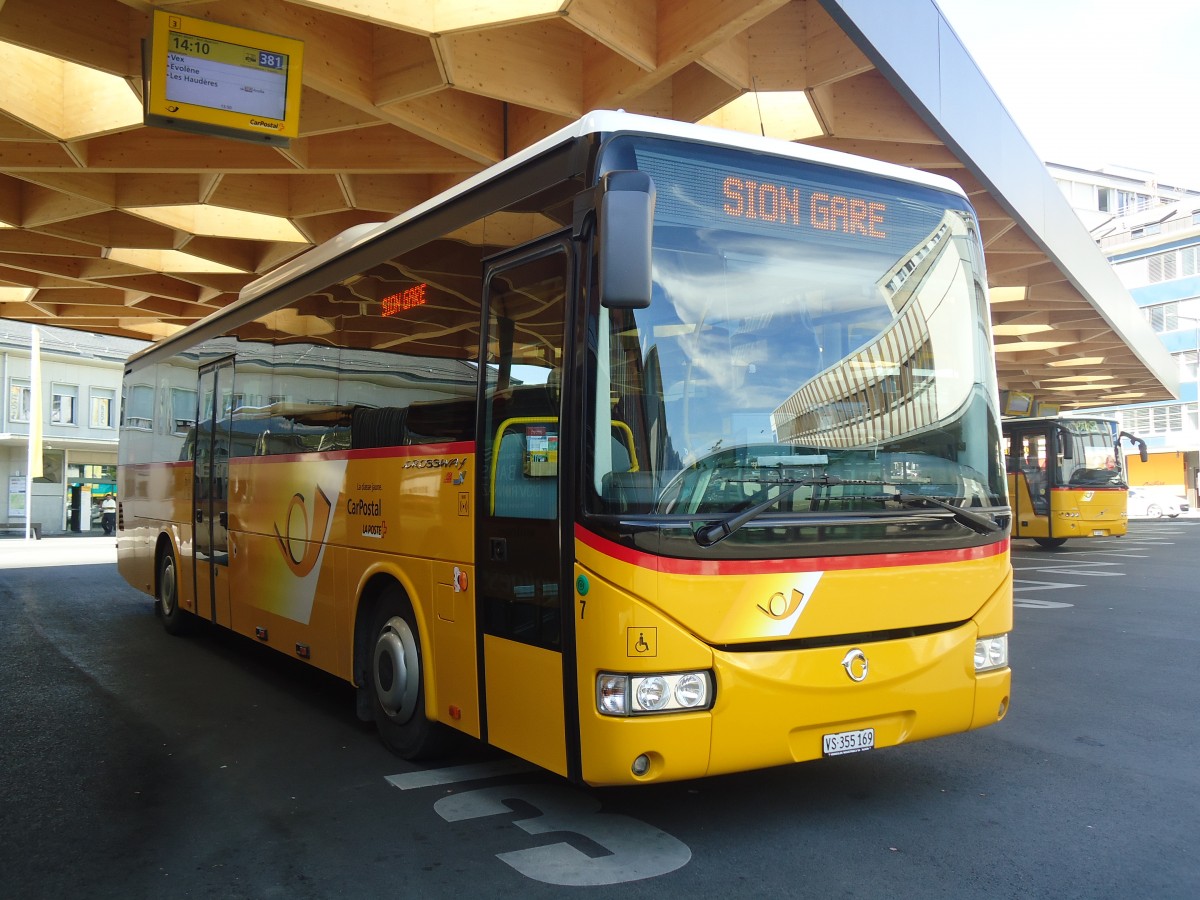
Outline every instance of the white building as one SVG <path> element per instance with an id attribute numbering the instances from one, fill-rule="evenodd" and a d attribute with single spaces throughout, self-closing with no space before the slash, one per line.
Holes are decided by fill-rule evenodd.
<path id="1" fill-rule="evenodd" d="M 1148 173 L 1112 168 L 1096 172 L 1051 164 L 1047 167 L 1085 224 L 1178 368 L 1181 395 L 1178 401 L 1139 403 L 1091 410 L 1111 414 L 1120 420 L 1122 428 L 1146 440 L 1151 458 L 1149 464 L 1130 463 L 1130 484 L 1167 487 L 1196 504 L 1200 475 L 1200 366 L 1200 190 L 1161 185 Z"/>
<path id="2" fill-rule="evenodd" d="M 31 355 L 33 325 L 0 319 L 0 379 L 6 399 L 0 412 L 0 481 L 6 493 L 0 512 L 1 534 L 24 533 L 26 503 L 42 534 L 99 529 L 99 498 L 114 491 L 123 363 L 130 354 L 146 346 L 146 342 L 39 325 L 41 353 L 41 410 L 32 406 Z M 26 496 L 30 428 L 39 412 L 43 426 L 43 476 L 33 481 L 31 498 Z M 72 502 L 80 512 L 72 516 Z"/>

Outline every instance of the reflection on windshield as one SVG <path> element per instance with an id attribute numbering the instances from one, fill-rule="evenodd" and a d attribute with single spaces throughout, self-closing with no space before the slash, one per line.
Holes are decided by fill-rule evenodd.
<path id="1" fill-rule="evenodd" d="M 771 513 L 866 512 L 902 508 L 895 488 L 883 493 L 879 485 L 900 485 L 905 495 L 923 494 L 966 506 L 989 507 L 1004 502 L 987 321 L 972 220 L 966 212 L 912 203 L 909 217 L 925 225 L 910 229 L 905 241 L 862 241 L 854 245 L 816 244 L 787 236 L 736 230 L 726 231 L 655 219 L 655 294 L 648 310 L 599 310 L 601 345 L 593 413 L 594 449 L 591 506 L 598 513 L 716 515 L 744 510 L 779 492 Z"/>

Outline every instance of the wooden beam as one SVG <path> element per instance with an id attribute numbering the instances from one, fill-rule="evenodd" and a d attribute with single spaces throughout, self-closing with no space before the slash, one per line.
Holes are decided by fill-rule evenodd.
<path id="1" fill-rule="evenodd" d="M 293 165 L 270 147 L 212 137 L 188 134 L 154 128 L 143 128 L 136 131 L 109 135 L 87 141 L 89 170 L 93 172 L 153 172 L 208 171 L 257 172 L 284 171 L 293 169 Z M 0 168 L 5 165 L 0 158 Z"/>
<path id="2" fill-rule="evenodd" d="M 205 198 L 205 202 L 213 205 L 283 217 L 290 215 L 291 206 L 289 197 L 293 179 L 319 179 L 336 184 L 336 177 L 331 175 L 255 174 L 229 174 L 222 177 Z"/>
<path id="3" fill-rule="evenodd" d="M 52 235 L 29 231 L 13 229 L 0 229 L 0 253 L 77 256 L 99 258 L 103 249 L 93 244 L 64 238 Z"/>
<path id="4" fill-rule="evenodd" d="M 656 9 L 658 4 L 644 0 L 572 0 L 565 10 L 567 21 L 593 39 L 638 67 L 649 71 L 657 66 L 657 32 Z"/>
<path id="5" fill-rule="evenodd" d="M 384 27 L 376 27 L 373 32 L 373 103 L 378 106 L 414 98 L 433 91 L 439 90 L 448 83 L 431 37 Z"/>
<path id="6" fill-rule="evenodd" d="M 577 117 L 584 111 L 581 60 L 584 38 L 580 32 L 559 19 L 512 27 L 446 35 L 437 38 L 449 84 L 465 91 L 570 117 Z"/>
<path id="7" fill-rule="evenodd" d="M 420 175 L 353 175 L 346 178 L 351 206 L 357 209 L 378 211 L 390 216 L 407 210 L 432 196 L 428 178 Z"/>
<path id="8" fill-rule="evenodd" d="M 686 121 L 698 121 L 737 97 L 741 91 L 699 64 L 686 66 L 671 78 L 672 109 L 673 117 Z"/>
<path id="9" fill-rule="evenodd" d="M 567 117 L 523 107 L 508 107 L 508 141 L 507 154 L 511 155 L 569 124 L 571 120 Z"/>
<path id="10" fill-rule="evenodd" d="M 175 246 L 178 234 L 175 230 L 122 211 L 113 210 L 92 215 L 45 225 L 40 228 L 44 232 L 72 240 L 95 244 L 99 248 L 129 246 L 138 248 L 171 249 Z"/>
<path id="11" fill-rule="evenodd" d="M 405 173 L 409 174 L 439 172 L 476 172 L 480 167 L 478 163 L 392 125 L 381 125 L 360 130 L 348 135 L 322 135 L 306 139 L 309 170 L 356 173 L 375 172 L 391 174 Z"/>
<path id="12" fill-rule="evenodd" d="M 456 90 L 444 89 L 402 102 L 388 103 L 381 108 L 389 119 L 416 135 L 484 165 L 490 164 L 503 158 L 503 123 L 504 107 L 501 101 Z"/>
<path id="13" fill-rule="evenodd" d="M 690 0 L 686 3 L 659 3 L 656 30 L 658 42 L 656 69 L 649 71 L 592 41 L 584 49 L 583 104 L 585 108 L 631 107 L 635 101 L 648 91 L 784 5 L 788 0 Z"/>
<path id="14" fill-rule="evenodd" d="M 201 291 L 199 286 L 165 274 L 149 272 L 135 275 L 124 275 L 105 279 L 103 283 L 133 294 L 155 295 L 180 301 L 195 302 L 199 299 Z"/>
<path id="15" fill-rule="evenodd" d="M 98 177 L 113 177 L 116 185 L 116 200 L 114 205 L 125 207 L 180 205 L 202 202 L 205 191 L 205 178 L 196 173 L 170 174 L 161 173 L 151 174 L 132 173 Z"/>
<path id="16" fill-rule="evenodd" d="M 721 79 L 728 85 L 740 90 L 763 89 L 752 71 L 750 56 L 750 45 L 747 32 L 743 32 L 732 37 L 724 43 L 710 50 L 698 59 L 699 64 L 715 76 Z"/>
<path id="17" fill-rule="evenodd" d="M 871 71 L 813 88 L 810 95 L 821 119 L 830 135 L 843 138 L 940 145 L 941 141 L 920 118 L 880 73 Z"/>
<path id="18" fill-rule="evenodd" d="M 809 67 L 814 48 L 810 48 L 808 7 L 815 4 L 808 2 L 793 2 L 769 14 L 746 30 L 745 34 L 752 87 L 760 91 L 800 91 L 810 87 Z"/>
<path id="19" fill-rule="evenodd" d="M 114 0 L 71 0 L 69 6 L 37 0 L 5 0 L 0 17 L 0 40 L 38 51 L 61 59 L 74 61 L 98 70 L 123 77 L 141 76 L 141 60 L 131 54 L 129 34 L 140 29 L 145 16 Z"/>
<path id="20" fill-rule="evenodd" d="M 817 2 L 810 0 L 803 7 L 808 19 L 806 27 L 805 78 L 807 87 L 817 87 L 870 72 L 875 69 L 866 56 L 851 39 Z"/>
<path id="21" fill-rule="evenodd" d="M 380 121 L 377 111 L 352 106 L 310 87 L 306 86 L 302 89 L 299 133 L 301 137 L 345 131 L 376 124 Z"/>
<path id="22" fill-rule="evenodd" d="M 287 208 L 286 215 L 290 218 L 342 210 L 352 205 L 352 198 L 345 186 L 345 179 L 349 176 L 329 174 L 288 175 L 288 188 L 286 192 Z"/>
<path id="23" fill-rule="evenodd" d="M 48 224 L 83 217 L 109 210 L 111 206 L 88 199 L 58 192 L 33 184 L 27 184 L 22 191 L 21 207 L 22 211 L 21 227 L 35 229 Z"/>
<path id="24" fill-rule="evenodd" d="M 58 169 L 77 170 L 79 165 L 62 143 L 38 142 L 0 142 L 0 170 L 11 172 L 21 172 L 27 170 L 53 170 Z"/>

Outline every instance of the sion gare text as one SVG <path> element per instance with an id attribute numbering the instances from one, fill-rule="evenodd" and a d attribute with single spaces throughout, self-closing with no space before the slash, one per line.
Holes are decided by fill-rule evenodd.
<path id="1" fill-rule="evenodd" d="M 724 202 L 723 211 L 729 216 L 798 226 L 806 224 L 817 230 L 836 231 L 879 239 L 887 238 L 883 226 L 887 208 L 885 203 L 820 192 L 811 192 L 806 205 L 799 187 L 727 176 L 723 183 Z"/>

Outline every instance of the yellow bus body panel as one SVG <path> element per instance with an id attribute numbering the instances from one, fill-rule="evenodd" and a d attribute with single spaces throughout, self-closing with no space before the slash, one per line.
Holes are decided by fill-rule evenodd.
<path id="1" fill-rule="evenodd" d="M 561 775 L 567 775 L 564 708 L 562 700 L 563 668 L 561 653 L 485 634 L 484 650 L 489 743 Z M 517 690 L 514 685 L 544 685 L 544 691 Z"/>
<path id="2" fill-rule="evenodd" d="M 576 575 L 585 577 L 589 587 L 576 622 L 583 780 L 598 785 L 700 777 L 821 758 L 823 734 L 874 727 L 876 748 L 964 731 L 999 721 L 1007 710 L 1011 674 L 1007 668 L 977 677 L 973 663 L 975 640 L 1009 632 L 1012 627 L 1012 577 L 1007 544 L 989 555 L 957 561 L 813 572 L 688 576 L 656 571 L 609 556 L 579 539 Z M 716 685 L 712 711 L 619 717 L 603 716 L 597 712 L 596 679 L 601 672 L 651 673 L 711 669 Z M 772 649 L 769 644 L 832 635 L 851 635 L 920 625 L 947 626 L 931 634 L 892 640 L 850 639 L 830 647 Z M 842 659 L 853 647 L 863 650 L 869 661 L 869 676 L 857 683 L 849 678 Z M 794 617 L 783 587 L 808 583 L 812 595 Z M 652 763 L 646 776 L 633 777 L 630 766 L 640 753 Z"/>
<path id="3" fill-rule="evenodd" d="M 373 576 L 386 576 L 402 586 L 417 617 L 424 653 L 427 715 L 474 736 L 480 735 L 480 706 L 476 663 L 473 566 L 474 455 L 462 444 L 388 451 L 232 458 L 229 464 L 228 528 L 231 629 L 351 682 L 358 680 L 353 668 L 354 633 L 362 591 Z M 193 586 L 191 507 L 193 468 L 190 462 L 122 467 L 123 530 L 118 534 L 118 569 L 131 584 L 154 595 L 156 551 L 161 535 L 170 535 L 177 562 L 180 600 L 183 609 L 198 611 Z"/>

